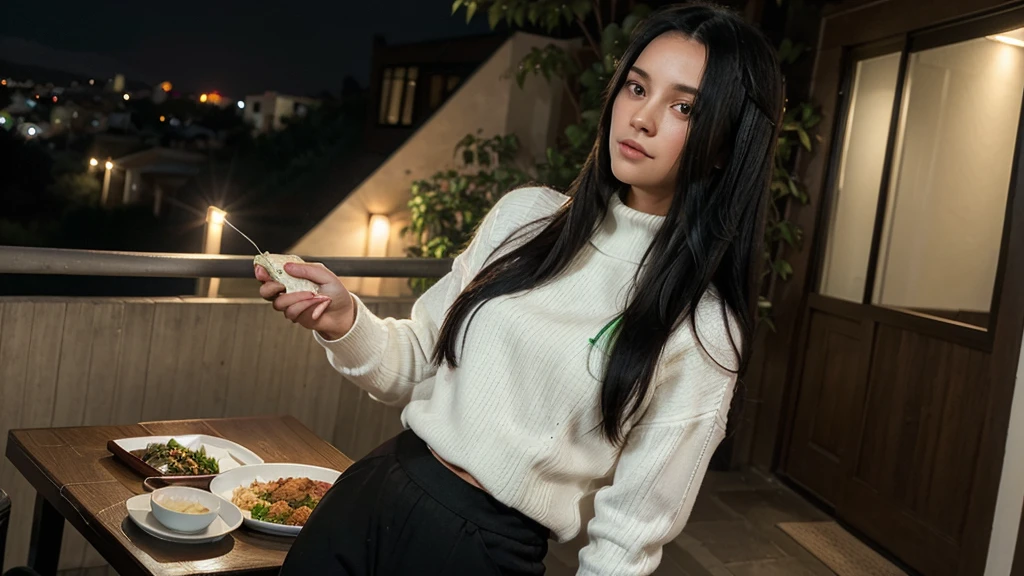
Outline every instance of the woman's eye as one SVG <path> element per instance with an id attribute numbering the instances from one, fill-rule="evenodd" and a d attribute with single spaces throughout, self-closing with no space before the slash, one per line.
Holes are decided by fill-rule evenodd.
<path id="1" fill-rule="evenodd" d="M 631 81 L 627 83 L 627 88 L 632 95 L 637 96 L 644 96 L 644 89 L 637 83 Z"/>
<path id="2" fill-rule="evenodd" d="M 684 115 L 689 115 L 692 111 L 692 105 L 687 103 L 681 103 L 674 106 Z"/>

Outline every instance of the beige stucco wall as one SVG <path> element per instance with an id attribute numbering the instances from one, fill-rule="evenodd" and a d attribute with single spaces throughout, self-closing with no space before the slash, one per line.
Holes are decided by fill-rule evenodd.
<path id="1" fill-rule="evenodd" d="M 406 244 L 398 232 L 410 221 L 407 206 L 412 182 L 454 165 L 453 150 L 457 142 L 467 134 L 478 132 L 485 138 L 496 134 L 514 133 L 519 137 L 525 154 L 542 157 L 549 142 L 553 142 L 561 96 L 560 85 L 551 86 L 541 78 L 529 78 L 521 91 L 510 74 L 515 65 L 534 47 L 542 48 L 553 41 L 549 38 L 518 32 L 494 53 L 424 125 L 368 178 L 340 205 L 288 250 L 292 253 L 313 256 L 366 256 L 369 218 L 371 214 L 387 214 L 391 220 L 391 240 L 388 247 L 388 256 L 403 256 Z M 409 292 L 405 279 L 386 279 L 380 282 L 344 279 L 352 291 L 361 292 L 365 283 L 370 293 L 379 291 L 380 295 L 396 295 Z"/>

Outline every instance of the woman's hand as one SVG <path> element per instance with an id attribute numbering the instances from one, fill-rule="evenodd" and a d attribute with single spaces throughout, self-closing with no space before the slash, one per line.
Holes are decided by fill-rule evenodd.
<path id="1" fill-rule="evenodd" d="M 293 277 L 307 279 L 321 286 L 318 294 L 307 291 L 286 294 L 284 285 L 274 281 L 262 266 L 255 265 L 255 277 L 261 282 L 260 293 L 261 297 L 271 302 L 276 310 L 281 311 L 291 321 L 311 330 L 315 330 L 327 340 L 335 340 L 345 335 L 351 328 L 355 320 L 355 306 L 353 298 L 337 276 L 320 263 L 290 263 L 285 263 L 285 271 Z"/>

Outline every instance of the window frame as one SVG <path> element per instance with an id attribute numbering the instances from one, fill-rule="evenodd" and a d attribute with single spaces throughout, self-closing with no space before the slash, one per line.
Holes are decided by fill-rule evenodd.
<path id="1" fill-rule="evenodd" d="M 843 309 L 848 315 L 855 308 L 860 310 L 862 315 L 926 332 L 939 337 L 956 340 L 982 350 L 991 350 L 998 319 L 999 304 L 1008 264 L 1007 259 L 1013 208 L 1015 201 L 1024 201 L 1024 175 L 1021 168 L 1021 158 L 1024 150 L 1024 100 L 1023 96 L 1004 215 L 999 257 L 988 314 L 987 326 L 982 327 L 911 310 L 873 304 L 879 255 L 893 172 L 893 163 L 900 122 L 904 113 L 903 106 L 910 54 L 982 37 L 1003 30 L 1024 27 L 1024 6 L 1017 6 L 848 48 L 844 50 L 835 125 L 830 144 L 821 205 L 818 209 L 819 233 L 815 239 L 811 260 L 812 298 L 820 306 Z M 893 106 L 887 137 L 883 168 L 863 294 L 860 302 L 852 302 L 822 294 L 822 281 L 829 238 L 833 229 L 833 209 L 844 141 L 847 136 L 849 109 L 851 104 L 853 81 L 857 62 L 898 52 L 900 56 Z"/>

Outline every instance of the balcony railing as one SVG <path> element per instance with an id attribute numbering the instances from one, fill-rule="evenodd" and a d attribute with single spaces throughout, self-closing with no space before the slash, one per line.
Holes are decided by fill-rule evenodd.
<path id="1" fill-rule="evenodd" d="M 237 255 L 217 255 L 178 253 L 127 252 L 0 246 L 0 274 L 34 274 L 144 277 L 205 278 L 213 277 L 230 278 L 252 277 L 253 272 L 252 257 Z M 452 259 L 343 257 L 302 257 L 308 261 L 320 262 L 341 277 L 421 278 L 436 278 L 444 275 L 451 269 Z"/>

